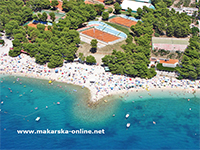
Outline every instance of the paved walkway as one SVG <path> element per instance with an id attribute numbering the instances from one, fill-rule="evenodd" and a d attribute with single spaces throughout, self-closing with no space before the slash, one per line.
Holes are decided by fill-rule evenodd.
<path id="1" fill-rule="evenodd" d="M 0 47 L 0 53 L 8 54 L 8 53 L 11 47 L 12 49 L 13 46 L 12 41 L 6 38 L 5 33 L 0 32 L 2 35 L 3 33 L 2 40 L 4 40 L 5 43 L 3 47 Z"/>

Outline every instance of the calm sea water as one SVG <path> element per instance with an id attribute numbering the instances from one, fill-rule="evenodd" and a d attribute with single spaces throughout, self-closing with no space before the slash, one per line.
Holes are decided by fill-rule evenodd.
<path id="1" fill-rule="evenodd" d="M 146 91 L 134 93 L 122 97 L 117 96 L 111 97 L 107 97 L 108 103 L 101 102 L 97 106 L 88 107 L 87 99 L 89 95 L 88 90 L 80 87 L 62 83 L 55 83 L 49 86 L 48 81 L 42 80 L 19 77 L 19 82 L 16 77 L 9 77 L 1 76 L 1 99 L 4 103 L 1 105 L 0 120 L 1 124 L 0 149 L 191 149 L 199 149 L 200 115 L 200 93 L 188 93 L 172 91 L 149 91 L 150 94 Z M 55 135 L 45 134 L 40 134 L 24 135 L 17 134 L 17 130 L 47 130 L 45 129 L 56 130 L 74 130 L 79 129 L 92 130 L 96 129 L 99 130 L 104 129 L 106 134 L 96 135 L 54 134 Z M 126 123 L 131 123 L 130 129 L 126 129 Z M 41 117 L 40 121 L 36 123 L 35 118 L 39 116 Z M 129 118 L 125 119 L 126 113 L 130 114 Z M 154 120 L 157 124 L 152 124 Z M 142 95 L 142 99 L 138 97 Z M 60 101 L 60 105 L 56 104 Z M 39 109 L 35 110 L 36 106 Z"/>

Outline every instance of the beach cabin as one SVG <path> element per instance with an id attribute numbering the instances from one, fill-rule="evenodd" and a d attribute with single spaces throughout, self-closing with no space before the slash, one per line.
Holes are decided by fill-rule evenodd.
<path id="1" fill-rule="evenodd" d="M 159 60 L 159 64 L 160 63 L 164 66 L 162 67 L 167 67 L 174 68 L 179 64 L 179 60 L 177 59 L 165 59 L 163 60 Z"/>

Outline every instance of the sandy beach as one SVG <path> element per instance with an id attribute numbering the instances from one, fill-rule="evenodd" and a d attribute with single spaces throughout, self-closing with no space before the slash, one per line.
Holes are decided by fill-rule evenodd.
<path id="1" fill-rule="evenodd" d="M 193 81 L 185 80 L 178 80 L 174 78 L 156 76 L 152 79 L 148 79 L 132 78 L 120 75 L 113 75 L 109 72 L 105 72 L 103 67 L 99 66 L 89 66 L 85 64 L 75 63 L 64 63 L 63 67 L 52 69 L 49 68 L 45 65 L 42 66 L 35 63 L 35 59 L 28 56 L 24 54 L 21 54 L 20 57 L 13 58 L 2 53 L 0 57 L 1 60 L 0 71 L 1 74 L 7 74 L 17 76 L 24 76 L 33 78 L 37 78 L 68 83 L 85 87 L 89 89 L 91 93 L 91 101 L 95 102 L 104 97 L 110 95 L 123 93 L 130 92 L 134 92 L 141 89 L 148 91 L 152 89 L 177 89 L 181 90 L 184 89 L 190 91 L 194 90 L 198 90 L 200 85 L 200 80 Z"/>
<path id="2" fill-rule="evenodd" d="M 152 89 L 171 89 L 191 91 L 198 90 L 199 92 L 200 86 L 200 81 L 198 80 L 193 81 L 187 80 L 178 80 L 174 78 L 170 77 L 162 76 L 156 76 L 152 79 L 148 79 L 132 78 L 121 75 L 113 75 L 109 72 L 105 72 L 104 67 L 94 65 L 92 66 L 75 62 L 71 63 L 64 63 L 62 67 L 53 69 L 48 68 L 47 65 L 39 65 L 35 63 L 35 59 L 25 54 L 21 54 L 20 56 L 14 58 L 9 56 L 8 55 L 9 50 L 12 46 L 12 41 L 4 38 L 7 46 L 0 47 L 0 57 L 1 61 L 0 68 L 0 74 L 7 74 L 17 76 L 25 76 L 27 77 L 45 79 L 53 82 L 54 81 L 63 82 L 72 84 L 82 86 L 82 88 L 86 87 L 90 90 L 91 96 L 90 100 L 93 102 L 96 102 L 106 96 L 111 95 L 124 93 L 131 92 L 135 92 L 140 89 L 148 91 Z"/>

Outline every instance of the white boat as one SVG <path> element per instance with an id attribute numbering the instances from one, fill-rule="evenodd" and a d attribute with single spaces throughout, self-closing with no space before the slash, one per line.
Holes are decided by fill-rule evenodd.
<path id="1" fill-rule="evenodd" d="M 126 120 L 129 116 L 129 114 L 126 114 L 125 118 L 126 116 Z"/>
<path id="2" fill-rule="evenodd" d="M 130 127 L 130 123 L 127 123 L 126 127 L 127 126 L 128 129 Z"/>
<path id="3" fill-rule="evenodd" d="M 34 120 L 37 121 L 41 120 L 40 119 L 40 117 L 38 117 Z"/>

